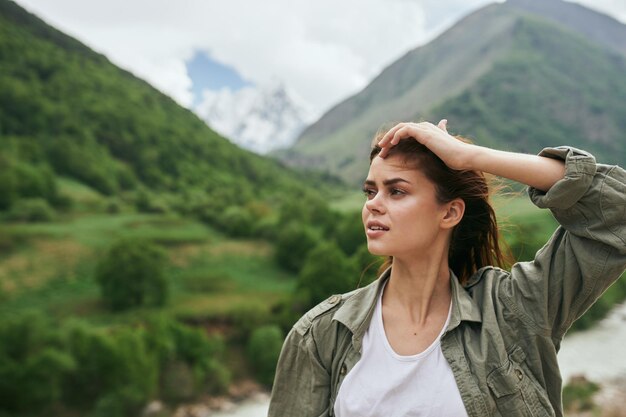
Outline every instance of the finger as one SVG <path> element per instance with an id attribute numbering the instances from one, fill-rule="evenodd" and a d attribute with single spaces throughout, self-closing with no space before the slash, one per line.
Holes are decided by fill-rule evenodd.
<path id="1" fill-rule="evenodd" d="M 378 143 L 379 146 L 384 146 L 394 137 L 395 133 L 405 125 L 405 123 L 398 123 L 398 124 L 391 128 L 383 137 Z"/>
<path id="2" fill-rule="evenodd" d="M 399 125 L 396 125 L 388 131 L 378 143 L 379 144 L 377 145 L 382 147 L 389 143 L 395 133 L 400 127 Z"/>
<path id="3" fill-rule="evenodd" d="M 442 119 L 438 124 L 437 126 L 442 130 L 446 132 L 447 134 L 447 119 Z"/>
<path id="4" fill-rule="evenodd" d="M 415 136 L 416 127 L 409 124 L 406 124 L 396 131 L 389 143 L 390 146 L 394 146 L 398 144 L 400 140 L 405 139 L 403 138 L 411 137 Z"/>

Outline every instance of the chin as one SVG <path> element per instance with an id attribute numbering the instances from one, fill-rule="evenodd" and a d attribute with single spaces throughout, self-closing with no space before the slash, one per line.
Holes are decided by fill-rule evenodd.
<path id="1" fill-rule="evenodd" d="M 374 243 L 374 244 L 368 242 L 368 250 L 372 255 L 379 256 L 392 256 L 389 250 L 385 248 L 380 245 Z"/>

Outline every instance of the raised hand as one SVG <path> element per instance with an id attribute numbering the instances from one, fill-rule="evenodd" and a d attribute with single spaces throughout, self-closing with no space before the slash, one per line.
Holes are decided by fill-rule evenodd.
<path id="1" fill-rule="evenodd" d="M 434 153 L 447 165 L 453 169 L 468 169 L 473 150 L 475 146 L 461 141 L 452 136 L 447 133 L 447 120 L 444 119 L 439 122 L 437 126 L 427 122 L 417 123 L 399 123 L 388 131 L 378 144 L 382 149 L 378 156 L 385 158 L 388 154 L 389 150 L 394 146 L 402 139 L 411 137 L 430 149 Z"/>

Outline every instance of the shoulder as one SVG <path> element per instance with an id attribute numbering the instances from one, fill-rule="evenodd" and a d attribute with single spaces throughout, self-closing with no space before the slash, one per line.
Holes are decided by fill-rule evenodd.
<path id="1" fill-rule="evenodd" d="M 470 297 L 482 306 L 487 299 L 490 299 L 486 304 L 497 303 L 503 292 L 508 294 L 510 287 L 514 280 L 510 272 L 499 267 L 493 266 L 486 266 L 476 271 L 469 279 L 463 287 Z"/>
<path id="2" fill-rule="evenodd" d="M 365 290 L 368 287 L 363 287 L 344 294 L 336 294 L 329 297 L 312 308 L 306 313 L 294 324 L 293 329 L 302 336 L 304 336 L 310 332 L 312 328 L 326 328 L 330 327 L 335 312 L 349 299 L 360 292 Z"/>
<path id="3" fill-rule="evenodd" d="M 479 269 L 470 277 L 467 283 L 464 287 L 467 291 L 478 290 L 491 289 L 500 284 L 502 279 L 510 278 L 511 273 L 499 267 L 493 266 L 487 266 Z"/>

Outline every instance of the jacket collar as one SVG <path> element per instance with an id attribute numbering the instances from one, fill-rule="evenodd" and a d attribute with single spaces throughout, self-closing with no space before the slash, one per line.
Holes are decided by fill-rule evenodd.
<path id="1" fill-rule="evenodd" d="M 385 282 L 390 278 L 391 267 L 382 273 L 376 281 L 363 288 L 344 295 L 345 300 L 334 315 L 333 319 L 343 324 L 352 332 L 352 341 L 355 348 L 360 352 L 363 336 L 369 325 L 379 296 Z M 458 280 L 454 273 L 450 270 L 452 305 L 451 317 L 448 326 L 447 331 L 454 329 L 463 321 L 483 322 L 480 307 Z"/>

